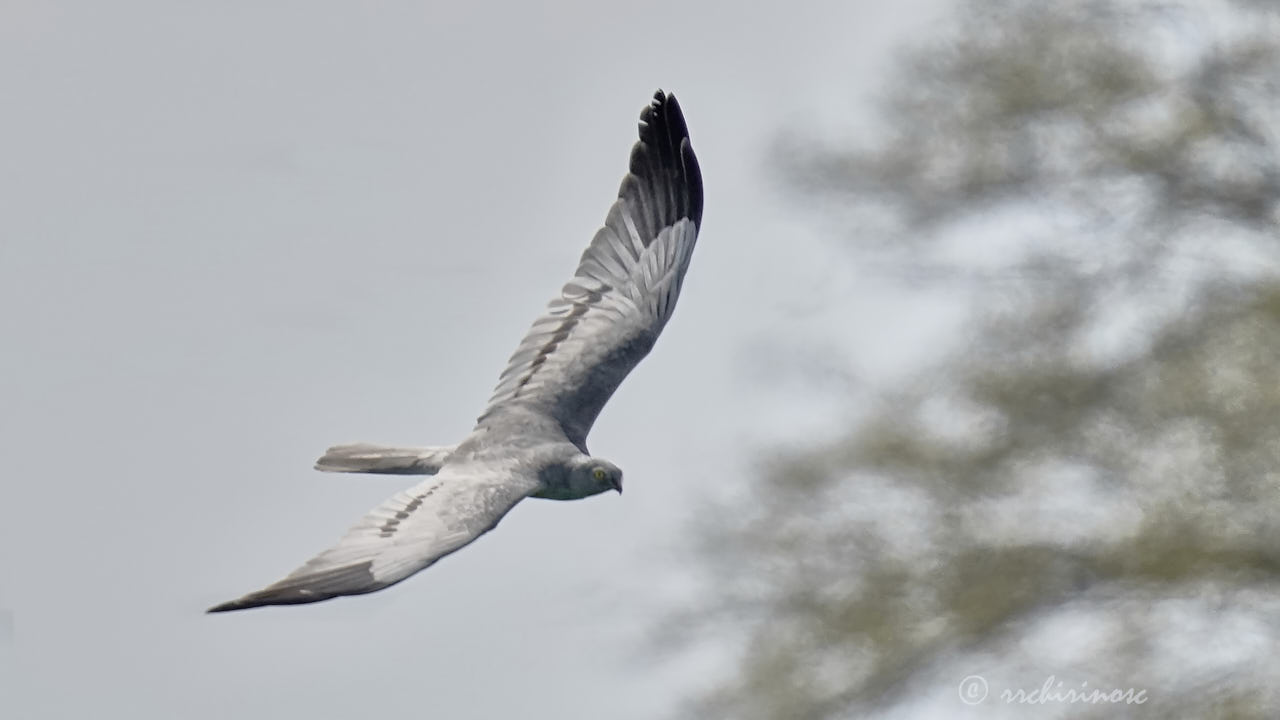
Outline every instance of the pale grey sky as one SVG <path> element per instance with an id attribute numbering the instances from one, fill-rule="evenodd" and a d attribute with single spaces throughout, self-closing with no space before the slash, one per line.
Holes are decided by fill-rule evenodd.
<path id="1" fill-rule="evenodd" d="M 821 423 L 815 399 L 769 390 L 746 356 L 765 338 L 838 324 L 841 338 L 867 338 L 859 362 L 888 372 L 939 323 L 871 283 L 834 283 L 807 227 L 784 209 L 762 154 L 776 130 L 817 122 L 875 84 L 886 53 L 938 0 L 885 3 L 834 1 L 753 7 L 731 2 L 269 3 L 78 2 L 5 0 L 0 6 L 0 447 L 5 471 L 0 516 L 0 698 L 18 718 L 342 718 L 366 714 L 451 718 L 652 718 L 704 683 L 713 661 L 659 662 L 639 651 L 667 601 L 680 595 L 681 542 L 705 493 L 736 483 L 761 438 Z M 206 617 L 204 608 L 269 583 L 336 539 L 357 517 L 404 484 L 396 479 L 315 473 L 310 463 L 329 444 L 354 440 L 451 444 L 468 431 L 520 336 L 567 277 L 617 191 L 641 109 L 657 86 L 678 93 L 707 182 L 704 227 L 675 320 L 602 414 L 589 446 L 627 471 L 627 494 L 572 503 L 526 502 L 477 544 L 388 592 L 307 606 Z M 823 316 L 813 298 L 843 287 L 860 301 Z"/>

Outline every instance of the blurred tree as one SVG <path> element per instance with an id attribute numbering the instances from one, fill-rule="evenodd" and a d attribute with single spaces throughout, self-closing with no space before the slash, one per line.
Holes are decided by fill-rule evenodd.
<path id="1" fill-rule="evenodd" d="M 884 391 L 873 413 L 837 442 L 766 462 L 747 502 L 706 514 L 723 520 L 706 532 L 702 558 L 722 604 L 702 622 L 726 621 L 742 634 L 737 678 L 689 708 L 692 718 L 818 718 L 961 712 L 960 679 L 982 674 L 990 691 L 978 716 L 1280 718 L 1280 242 L 1280 18 L 1273 3 L 1040 2 L 976 0 L 963 5 L 944 34 L 909 52 L 880 106 L 883 129 L 870 151 L 809 140 L 787 140 L 780 155 L 796 189 L 853 229 L 852 258 L 905 269 L 919 282 L 952 283 L 973 301 L 973 325 L 963 344 L 907 386 Z M 1039 688 L 1051 674 L 1064 690 L 1145 688 L 1145 704 L 1021 704 L 1000 699 L 1002 690 Z"/>

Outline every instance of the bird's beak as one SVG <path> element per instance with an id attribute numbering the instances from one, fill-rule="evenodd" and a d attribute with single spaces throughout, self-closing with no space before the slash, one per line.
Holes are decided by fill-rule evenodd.
<path id="1" fill-rule="evenodd" d="M 617 492 L 620 496 L 622 493 L 622 482 L 620 478 L 615 482 L 613 483 L 613 487 Z"/>

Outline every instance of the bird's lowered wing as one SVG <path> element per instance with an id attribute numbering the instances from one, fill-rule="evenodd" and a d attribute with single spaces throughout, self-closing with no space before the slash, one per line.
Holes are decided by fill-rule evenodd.
<path id="1" fill-rule="evenodd" d="M 674 310 L 699 229 L 703 204 L 702 177 L 676 97 L 659 91 L 640 116 L 639 140 L 631 151 L 630 170 L 621 183 L 618 198 L 581 259 L 575 275 L 534 324 L 510 359 L 480 423 L 511 405 L 522 405 L 553 417 L 571 440 L 581 447 L 597 415 L 623 379 L 649 351 Z"/>
<path id="2" fill-rule="evenodd" d="M 510 462 L 497 466 L 467 463 L 447 464 L 438 474 L 405 491 L 400 492 L 364 516 L 333 548 L 327 549 L 278 582 L 244 597 L 212 607 L 208 612 L 221 612 L 262 606 L 310 603 L 338 596 L 368 593 L 392 585 L 427 567 L 444 556 L 465 546 L 495 526 L 514 505 L 538 489 L 537 479 Z"/>

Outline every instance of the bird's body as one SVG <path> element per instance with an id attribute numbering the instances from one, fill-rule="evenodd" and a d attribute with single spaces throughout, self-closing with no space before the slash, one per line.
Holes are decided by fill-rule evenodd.
<path id="1" fill-rule="evenodd" d="M 697 236 L 702 212 L 702 178 L 676 98 L 659 91 L 641 116 L 640 139 L 632 150 L 630 168 L 604 224 L 584 253 L 575 274 L 532 327 L 511 358 L 490 401 L 470 435 L 456 446 L 399 447 L 358 444 L 332 447 L 316 464 L 318 470 L 429 476 L 368 513 L 338 542 L 275 584 L 210 609 L 210 613 L 269 605 L 299 604 L 379 590 L 407 578 L 492 529 L 513 506 L 526 497 L 571 501 L 622 488 L 622 472 L 615 464 L 588 455 L 585 438 L 600 411 L 619 384 L 652 347 L 672 313 Z"/>
<path id="2" fill-rule="evenodd" d="M 518 470 L 537 479 L 537 487 L 529 496 L 537 498 L 559 500 L 574 500 L 592 496 L 610 490 L 621 490 L 621 472 L 605 461 L 594 458 L 568 440 L 559 427 L 539 413 L 516 407 L 481 419 L 473 433 L 454 449 L 445 465 L 458 462 L 485 463 L 515 461 Z M 593 464 L 599 465 L 607 471 L 604 478 L 596 478 L 590 473 L 575 472 L 576 468 Z"/>

